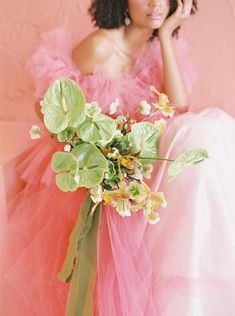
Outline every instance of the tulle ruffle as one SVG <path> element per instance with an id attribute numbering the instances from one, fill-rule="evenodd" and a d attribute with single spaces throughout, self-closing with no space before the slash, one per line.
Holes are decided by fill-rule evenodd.
<path id="1" fill-rule="evenodd" d="M 189 168 L 181 175 L 171 183 L 167 183 L 166 163 L 156 164 L 151 182 L 152 189 L 164 191 L 169 206 L 165 209 L 160 209 L 161 221 L 155 227 L 145 223 L 141 213 L 123 220 L 112 210 L 106 209 L 103 215 L 102 226 L 99 243 L 100 254 L 98 266 L 98 305 L 99 315 L 146 315 L 150 316 L 195 315 L 199 316 L 226 315 L 232 316 L 235 308 L 235 239 L 234 235 L 235 219 L 233 212 L 235 199 L 233 194 L 235 187 L 234 181 L 235 167 L 233 162 L 235 151 L 232 145 L 235 134 L 235 127 L 234 120 L 221 110 L 213 108 L 196 113 L 188 113 L 174 119 L 162 139 L 161 155 L 174 158 L 184 151 L 194 148 L 203 148 L 208 150 L 210 159 L 197 166 Z"/>
<path id="2" fill-rule="evenodd" d="M 234 197 L 234 156 L 235 123 L 233 119 L 221 110 L 212 108 L 196 113 L 187 113 L 173 119 L 163 135 L 160 146 L 160 155 L 174 158 L 187 149 L 198 147 L 208 150 L 210 159 L 200 165 L 189 168 L 172 183 L 167 184 L 166 163 L 156 163 L 150 184 L 154 190 L 164 190 L 168 204 L 168 208 L 160 210 L 161 220 L 155 227 L 147 224 L 142 214 L 138 213 L 128 218 L 122 219 L 113 208 L 104 207 L 102 215 L 97 243 L 98 250 L 97 279 L 94 295 L 95 301 L 95 315 L 104 316 L 166 316 L 179 315 L 216 316 L 222 315 L 233 316 L 235 307 L 235 278 Z M 63 148 L 47 135 L 37 141 L 24 152 L 3 166 L 8 195 L 8 221 L 6 225 L 7 237 L 7 268 L 4 275 L 7 282 L 12 285 L 21 298 L 14 307 L 18 315 L 57 316 L 64 315 L 69 286 L 60 282 L 56 277 L 61 268 L 66 252 L 69 236 L 79 214 L 79 208 L 85 195 L 85 190 L 67 193 L 60 192 L 55 184 L 54 174 L 49 167 L 52 153 Z M 107 111 L 109 103 L 117 97 L 121 98 L 124 113 L 128 112 L 132 114 L 141 100 L 153 97 L 147 88 L 152 83 L 160 89 L 162 85 L 162 69 L 159 46 L 154 42 L 149 45 L 149 58 L 139 56 L 132 71 L 127 71 L 121 80 L 110 80 L 98 67 L 91 76 L 83 76 L 71 61 L 71 50 L 77 42 L 64 30 L 60 28 L 44 34 L 41 43 L 28 65 L 35 80 L 36 96 L 42 98 L 49 84 L 55 79 L 61 76 L 67 76 L 81 84 L 89 101 L 95 100 L 102 104 L 104 111 Z M 186 66 L 187 54 L 183 57 L 185 47 L 179 42 L 178 53 L 185 67 L 183 71 L 189 85 L 193 77 L 190 66 Z M 14 290 L 4 296 L 7 316 L 14 310 L 11 304 Z M 26 314 L 22 301 L 29 308 Z"/>
<path id="3" fill-rule="evenodd" d="M 57 275 L 62 265 L 66 252 L 69 236 L 71 232 L 79 214 L 80 205 L 85 195 L 85 190 L 81 189 L 73 193 L 64 193 L 58 189 L 55 183 L 55 175 L 51 170 L 50 165 L 52 153 L 57 150 L 61 150 L 61 145 L 57 143 L 48 136 L 44 136 L 19 156 L 10 161 L 3 166 L 3 170 L 5 177 L 6 187 L 11 191 L 11 186 L 14 186 L 21 181 L 24 185 L 12 196 L 8 197 L 7 209 L 8 223 L 6 229 L 6 238 L 7 244 L 6 255 L 8 267 L 4 275 L 5 279 L 13 286 L 33 315 L 64 315 L 69 286 L 61 282 L 57 279 Z M 9 316 L 11 296 L 6 296 L 5 300 L 6 308 Z M 21 313 L 23 304 L 18 305 L 18 315 L 24 315 Z"/>
<path id="4" fill-rule="evenodd" d="M 75 81 L 80 85 L 84 92 L 88 102 L 95 101 L 101 105 L 104 112 L 108 113 L 110 104 L 118 97 L 120 100 L 120 111 L 125 114 L 130 114 L 134 115 L 142 100 L 154 101 L 156 97 L 149 89 L 150 85 L 154 85 L 161 91 L 163 91 L 163 75 L 161 51 L 160 45 L 157 39 L 148 43 L 148 47 L 147 51 L 138 53 L 133 67 L 125 71 L 120 79 L 110 79 L 108 75 L 97 65 L 94 71 L 91 75 L 83 75 L 76 66 L 71 57 L 73 48 L 74 49 L 80 40 L 71 35 L 64 27 L 60 27 L 43 34 L 39 47 L 27 63 L 27 67 L 35 83 L 35 97 L 42 99 L 49 85 L 56 79 L 62 76 L 66 76 Z M 190 62 L 189 51 L 186 41 L 182 39 L 177 39 L 174 43 L 179 62 L 189 93 L 192 91 L 192 86 L 196 79 L 196 74 Z"/>

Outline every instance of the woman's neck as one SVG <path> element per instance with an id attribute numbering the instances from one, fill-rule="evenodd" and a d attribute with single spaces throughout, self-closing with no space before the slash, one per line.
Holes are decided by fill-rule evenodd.
<path id="1" fill-rule="evenodd" d="M 123 39 L 126 44 L 126 47 L 130 55 L 135 55 L 137 51 L 144 50 L 148 41 L 152 34 L 152 30 L 151 29 L 143 28 L 133 24 L 131 24 L 131 25 L 123 27 Z"/>

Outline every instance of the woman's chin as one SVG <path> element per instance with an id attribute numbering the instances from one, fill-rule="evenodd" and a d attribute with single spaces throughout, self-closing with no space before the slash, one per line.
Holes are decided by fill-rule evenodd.
<path id="1" fill-rule="evenodd" d="M 155 29 L 157 29 L 161 27 L 163 23 L 162 21 L 154 21 L 150 23 L 148 23 L 148 24 L 150 28 L 154 30 Z"/>
<path id="2" fill-rule="evenodd" d="M 145 27 L 150 29 L 153 30 L 157 29 L 161 27 L 164 21 L 163 20 L 159 20 L 155 19 L 157 20 L 152 19 L 154 20 L 148 19 L 150 20 L 147 20 L 144 24 Z"/>

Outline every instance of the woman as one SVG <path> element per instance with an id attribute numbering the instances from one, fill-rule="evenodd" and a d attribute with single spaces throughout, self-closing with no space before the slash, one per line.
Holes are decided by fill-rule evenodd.
<path id="1" fill-rule="evenodd" d="M 190 69 L 184 66 L 180 68 L 173 43 L 172 35 L 177 35 L 179 26 L 198 8 L 196 1 L 149 0 L 109 1 L 100 0 L 92 2 L 90 13 L 99 29 L 78 44 L 69 39 L 69 35 L 60 28 L 45 35 L 39 48 L 28 65 L 36 83 L 36 96 L 42 98 L 50 82 L 61 76 L 67 76 L 79 83 L 89 101 L 97 100 L 107 113 L 110 103 L 119 97 L 121 112 L 135 115 L 136 108 L 142 100 L 154 100 L 155 96 L 148 88 L 152 84 L 167 94 L 179 113 L 185 113 L 172 120 L 162 138 L 160 148 L 162 156 L 176 157 L 187 149 L 201 147 L 208 150 L 210 158 L 207 162 L 187 170 L 173 182 L 167 185 L 166 164 L 156 164 L 150 183 L 152 190 L 164 190 L 168 204 L 167 209 L 161 210 L 161 222 L 156 226 L 148 225 L 140 214 L 123 220 L 112 208 L 104 207 L 98 233 L 98 247 L 97 270 L 93 301 L 75 301 L 71 290 L 68 296 L 69 285 L 59 281 L 57 277 L 65 257 L 69 236 L 77 217 L 85 192 L 81 190 L 66 194 L 59 192 L 54 183 L 54 176 L 50 168 L 51 154 L 62 147 L 46 136 L 5 167 L 7 176 L 10 166 L 18 175 L 25 185 L 9 203 L 9 236 L 14 236 L 15 249 L 9 240 L 9 253 L 12 257 L 6 277 L 16 288 L 30 309 L 30 315 L 64 315 L 67 304 L 67 315 L 168 316 L 177 315 L 233 315 L 235 306 L 235 266 L 234 213 L 234 186 L 233 177 L 235 173 L 233 140 L 235 136 L 235 121 L 220 109 L 210 109 L 197 113 L 187 113 L 189 105 Z M 24 315 L 19 303 L 17 315 Z M 71 282 L 76 283 L 74 275 Z"/>

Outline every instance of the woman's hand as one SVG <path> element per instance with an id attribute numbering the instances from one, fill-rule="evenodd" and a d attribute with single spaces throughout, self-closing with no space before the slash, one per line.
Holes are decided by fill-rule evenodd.
<path id="1" fill-rule="evenodd" d="M 162 36 L 164 33 L 164 36 L 172 36 L 173 31 L 178 27 L 186 20 L 190 17 L 191 10 L 192 8 L 193 0 L 177 0 L 178 5 L 176 10 L 174 14 L 173 14 L 164 21 L 162 25 L 158 30 L 158 36 Z"/>

